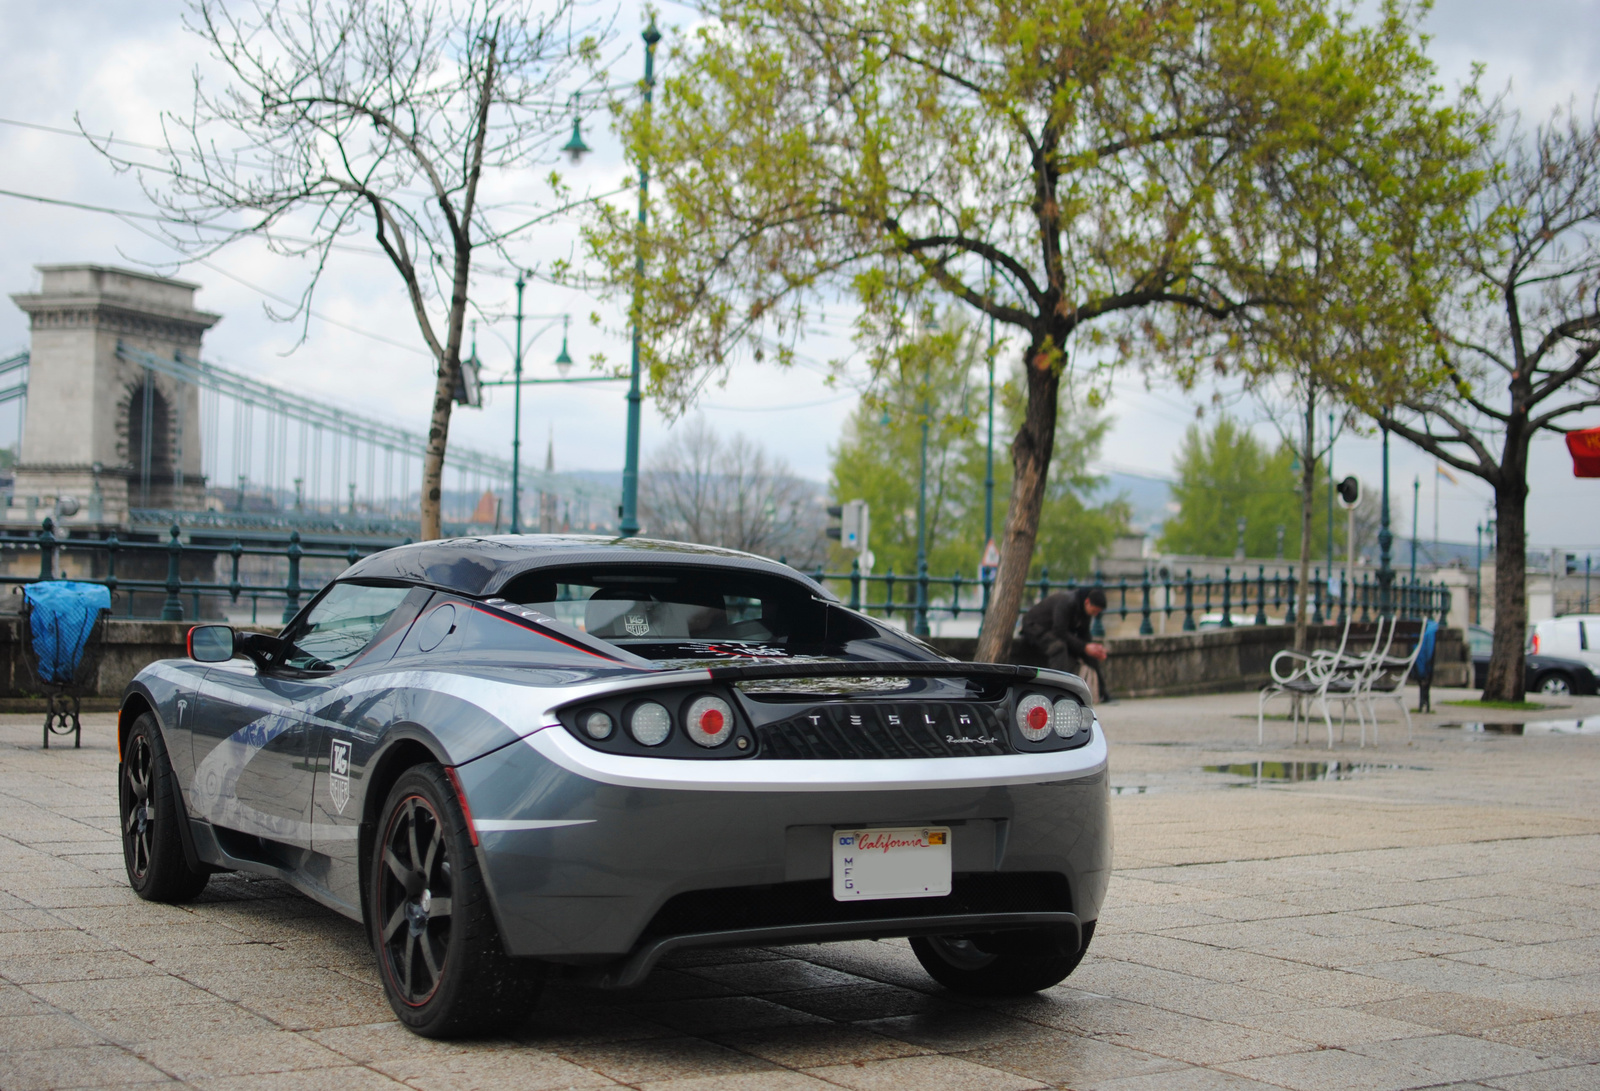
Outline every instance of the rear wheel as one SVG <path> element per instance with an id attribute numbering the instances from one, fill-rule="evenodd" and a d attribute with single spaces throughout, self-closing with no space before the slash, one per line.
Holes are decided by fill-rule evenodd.
<path id="1" fill-rule="evenodd" d="M 1570 695 L 1572 691 L 1572 680 L 1567 674 L 1559 672 L 1543 675 L 1538 681 L 1537 690 L 1544 694 L 1560 696 Z"/>
<path id="2" fill-rule="evenodd" d="M 925 970 L 940 984 L 953 991 L 978 995 L 1017 995 L 1040 991 L 1060 983 L 1077 967 L 1086 952 L 1094 929 L 1094 921 L 1083 926 L 1080 943 L 1070 930 L 1040 929 L 911 938 L 912 949 Z"/>
<path id="3" fill-rule="evenodd" d="M 490 909 L 487 892 L 461 809 L 442 767 L 431 763 L 405 771 L 392 789 L 382 812 L 370 868 L 370 926 L 385 994 L 397 1016 L 408 1028 L 422 1036 L 440 1038 L 489 1035 L 514 1028 L 529 1016 L 546 972 L 545 966 L 505 956 Z"/>
<path id="4" fill-rule="evenodd" d="M 174 903 L 192 900 L 206 887 L 210 872 L 192 870 L 184 853 L 179 823 L 185 820 L 174 794 L 173 775 L 161 731 L 152 713 L 139 715 L 128 733 L 118 775 L 119 814 L 126 871 L 133 891 L 145 900 Z"/>

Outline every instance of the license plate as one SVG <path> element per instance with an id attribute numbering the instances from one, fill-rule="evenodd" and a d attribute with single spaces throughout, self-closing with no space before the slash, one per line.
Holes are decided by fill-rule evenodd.
<path id="1" fill-rule="evenodd" d="M 839 901 L 946 896 L 953 890 L 949 827 L 910 827 L 851 830 L 836 830 L 833 839 L 833 897 Z"/>

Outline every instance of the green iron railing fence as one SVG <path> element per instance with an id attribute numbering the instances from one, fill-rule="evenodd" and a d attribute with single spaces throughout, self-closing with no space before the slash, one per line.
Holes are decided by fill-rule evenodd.
<path id="1" fill-rule="evenodd" d="M 0 584 L 22 585 L 62 577 L 64 561 L 72 557 L 89 570 L 72 576 L 108 586 L 121 600 L 124 616 L 158 616 L 166 621 L 201 618 L 206 598 L 251 603 L 251 621 L 257 620 L 261 603 L 282 603 L 281 619 L 287 622 L 325 581 L 307 577 L 303 566 L 314 561 L 324 570 L 348 565 L 387 546 L 377 542 L 305 545 L 298 530 L 284 540 L 184 541 L 179 526 L 171 526 L 166 542 L 59 536 L 48 518 L 33 537 L 0 537 L 0 553 L 15 570 L 19 552 L 37 553 L 37 574 L 0 574 Z M 1235 575 L 1229 566 L 1221 577 L 1158 577 L 1147 570 L 1139 577 L 1052 580 L 1047 569 L 1028 584 L 1023 609 L 1053 592 L 1094 585 L 1106 590 L 1109 616 L 1138 617 L 1140 635 L 1154 634 L 1153 616 L 1182 617 L 1181 631 L 1195 631 L 1211 617 L 1223 627 L 1293 620 L 1298 587 L 1295 571 L 1258 568 Z M 851 607 L 887 617 L 902 615 L 913 632 L 927 633 L 933 616 L 984 616 L 992 593 L 992 579 L 953 576 L 866 574 L 855 564 L 849 573 L 829 573 L 820 568 L 807 574 L 832 587 Z M 1360 622 L 1393 613 L 1402 617 L 1447 620 L 1451 598 L 1449 588 L 1432 581 L 1409 582 L 1398 576 L 1387 590 L 1368 572 L 1353 583 L 1341 572 L 1336 595 L 1316 567 L 1308 594 L 1312 623 L 1343 622 L 1352 610 Z M 246 578 L 240 567 L 255 557 L 284 562 L 286 575 L 281 583 Z M 160 604 L 157 613 L 135 613 L 138 601 Z M 200 569 L 208 569 L 213 578 L 197 578 Z M 1096 618 L 1095 634 L 1103 634 L 1103 622 Z M 165 577 L 151 575 L 165 562 Z"/>
<path id="2" fill-rule="evenodd" d="M 1223 576 L 1157 576 L 1147 569 L 1141 576 L 1110 579 L 1100 572 L 1087 579 L 1051 580 L 1048 568 L 1026 585 L 1023 610 L 1053 592 L 1099 585 L 1109 599 L 1106 614 L 1126 619 L 1137 615 L 1140 635 L 1154 635 L 1153 616 L 1182 617 L 1181 631 L 1197 631 L 1210 615 L 1221 627 L 1270 624 L 1280 614 L 1284 623 L 1294 623 L 1299 579 L 1294 570 L 1267 571 L 1264 565 L 1252 572 L 1225 567 Z M 927 633 L 933 616 L 984 616 L 992 593 L 992 578 L 929 575 L 863 574 L 856 563 L 848 573 L 829 573 L 820 568 L 807 574 L 819 582 L 827 582 L 852 607 L 888 617 L 900 614 L 913 632 Z M 1308 597 L 1311 623 L 1343 622 L 1353 609 L 1359 622 L 1393 614 L 1409 619 L 1434 618 L 1445 624 L 1451 604 L 1450 588 L 1433 581 L 1408 581 L 1398 574 L 1386 591 L 1371 572 L 1352 583 L 1342 571 L 1334 594 L 1318 566 L 1313 569 Z M 1094 635 L 1104 635 L 1103 620 L 1095 619 Z"/>
<path id="3" fill-rule="evenodd" d="M 328 580 L 307 579 L 305 562 L 329 562 L 321 567 L 346 566 L 386 546 L 353 543 L 337 548 L 321 545 L 305 546 L 298 530 L 282 541 L 233 539 L 231 543 L 183 541 L 180 527 L 172 525 L 166 541 L 121 540 L 114 534 L 104 538 L 58 537 L 53 520 L 47 518 L 35 536 L 0 538 L 0 554 L 15 562 L 19 553 L 37 554 L 37 574 L 0 573 L 0 584 L 21 585 L 64 577 L 65 562 L 74 559 L 89 570 L 72 574 L 71 578 L 104 584 L 114 593 L 113 613 L 129 617 L 158 617 L 164 621 L 202 618 L 204 599 L 225 599 L 229 604 L 251 603 L 251 621 L 259 621 L 260 605 L 282 603 L 281 620 L 286 622 L 298 612 L 302 604 Z M 286 575 L 282 582 L 254 582 L 240 571 L 251 557 L 283 561 Z M 220 567 L 226 578 L 195 578 L 198 567 L 208 567 L 214 577 Z M 135 611 L 136 604 L 158 605 L 158 610 Z M 165 576 L 152 575 L 164 562 Z M 12 562 L 7 568 L 27 567 Z M 129 567 L 143 572 L 129 575 Z"/>

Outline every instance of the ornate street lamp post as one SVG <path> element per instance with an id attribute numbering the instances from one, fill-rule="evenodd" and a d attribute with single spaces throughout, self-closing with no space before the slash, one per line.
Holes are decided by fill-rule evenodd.
<path id="1" fill-rule="evenodd" d="M 515 285 L 517 297 L 515 320 L 515 342 L 513 372 L 514 405 L 513 456 L 511 470 L 511 503 L 509 532 L 514 535 L 520 534 L 520 438 L 523 347 L 523 305 L 525 285 L 525 277 L 523 271 L 519 269 Z M 579 139 L 577 129 L 575 120 L 574 138 Z"/>
<path id="2" fill-rule="evenodd" d="M 1334 577 L 1334 498 L 1335 494 L 1333 460 L 1333 446 L 1335 413 L 1330 410 L 1328 414 L 1328 430 L 1329 444 L 1327 458 L 1327 569 L 1330 585 Z"/>
<path id="3" fill-rule="evenodd" d="M 1473 619 L 1474 624 L 1481 624 L 1481 607 L 1482 585 L 1481 575 L 1482 561 L 1483 537 L 1484 526 L 1480 523 L 1475 526 L 1477 538 L 1475 572 L 1475 589 Z"/>
<path id="4" fill-rule="evenodd" d="M 1410 580 L 1414 587 L 1417 579 L 1417 564 L 1418 532 L 1417 527 L 1419 507 L 1420 485 L 1420 474 L 1414 478 L 1413 499 L 1413 511 L 1412 528 L 1410 547 Z"/>
<path id="5" fill-rule="evenodd" d="M 1381 617 L 1389 611 L 1391 599 L 1390 594 L 1394 573 L 1391 564 L 1391 550 L 1393 538 L 1390 527 L 1389 480 L 1389 434 L 1386 427 L 1382 427 L 1382 480 L 1380 526 L 1378 537 L 1379 551 L 1379 566 L 1376 576 L 1379 588 L 1379 612 Z"/>
<path id="6" fill-rule="evenodd" d="M 565 314 L 525 315 L 522 309 L 525 280 L 520 270 L 516 284 L 518 296 L 516 317 L 516 336 L 513 378 L 509 380 L 480 381 L 479 387 L 512 386 L 514 393 L 513 454 L 511 473 L 511 500 L 510 533 L 520 535 L 520 458 L 521 390 L 524 385 L 556 385 L 620 381 L 615 376 L 589 376 L 567 377 L 573 363 L 568 349 L 567 328 L 571 317 Z M 528 379 L 522 377 L 523 345 L 523 322 L 525 318 L 562 319 L 563 335 L 560 353 L 553 361 L 561 377 Z M 476 347 L 474 342 L 471 356 L 476 361 Z M 550 328 L 546 326 L 534 339 Z"/>
<path id="7" fill-rule="evenodd" d="M 647 161 L 641 161 L 639 172 L 638 224 L 639 240 L 636 256 L 636 283 L 634 295 L 634 315 L 625 455 L 619 516 L 619 534 L 624 537 L 636 536 L 640 528 L 637 515 L 637 497 L 641 415 L 640 365 L 641 335 L 639 320 L 639 290 L 644 274 L 643 235 L 647 224 L 649 171 Z M 643 100 L 647 118 L 651 107 L 654 82 L 654 53 L 661 36 L 652 19 L 641 36 L 645 44 L 645 67 Z"/>

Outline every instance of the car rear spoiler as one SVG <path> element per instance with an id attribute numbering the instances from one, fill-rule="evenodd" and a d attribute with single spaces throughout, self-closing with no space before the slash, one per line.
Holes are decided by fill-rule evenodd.
<path id="1" fill-rule="evenodd" d="M 733 683 L 745 681 L 836 677 L 849 678 L 872 677 L 921 677 L 956 678 L 979 682 L 1022 683 L 1038 681 L 1072 690 L 1085 705 L 1092 704 L 1091 695 L 1085 682 L 1078 676 L 1064 672 L 1027 665 L 928 661 L 806 661 L 802 662 L 773 662 L 719 665 L 707 668 L 712 680 Z"/>
<path id="2" fill-rule="evenodd" d="M 755 680 L 831 677 L 944 677 L 989 681 L 1032 681 L 1041 674 L 1037 667 L 1008 664 L 920 661 L 800 661 L 718 665 L 708 668 L 711 678 L 717 681 L 733 682 Z"/>

